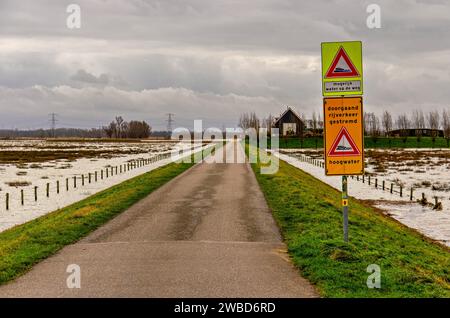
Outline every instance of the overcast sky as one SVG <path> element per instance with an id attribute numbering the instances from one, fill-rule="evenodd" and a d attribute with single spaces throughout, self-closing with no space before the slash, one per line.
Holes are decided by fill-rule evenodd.
<path id="1" fill-rule="evenodd" d="M 380 113 L 386 108 L 396 115 L 416 108 L 441 110 L 450 106 L 450 0 L 409 0 L 375 1 L 337 0 L 332 1 L 248 0 L 110 0 L 53 0 L 0 0 L 0 128 L 48 128 L 48 113 L 58 113 L 59 126 L 88 128 L 105 124 L 118 114 L 127 119 L 147 120 L 155 130 L 166 128 L 166 113 L 175 113 L 175 126 L 192 127 L 194 119 L 203 119 L 205 126 L 234 127 L 241 112 L 254 111 L 260 116 L 277 115 L 288 105 L 309 117 L 313 111 L 320 113 L 322 107 L 320 63 L 320 43 L 324 41 L 363 40 L 364 86 L 365 110 Z M 381 6 L 382 28 L 368 29 L 366 8 L 371 2 Z M 81 6 L 81 29 L 68 29 L 66 8 L 71 2 Z"/>

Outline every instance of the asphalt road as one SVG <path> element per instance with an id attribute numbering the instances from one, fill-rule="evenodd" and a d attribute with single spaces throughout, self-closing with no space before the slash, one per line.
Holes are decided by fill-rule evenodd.
<path id="1" fill-rule="evenodd" d="M 208 164 L 204 162 L 195 166 L 148 196 L 79 242 L 64 248 L 60 252 L 35 266 L 30 272 L 10 283 L 0 287 L 0 297 L 318 297 L 315 289 L 301 277 L 290 261 L 280 234 L 248 163 L 229 164 L 221 163 Z M 68 289 L 66 281 L 69 275 L 66 271 L 69 264 L 78 264 L 81 270 L 81 288 Z M 235 144 L 229 143 L 224 151 L 217 151 L 216 158 L 243 159 L 242 149 Z M 238 151 L 233 155 L 232 148 Z"/>

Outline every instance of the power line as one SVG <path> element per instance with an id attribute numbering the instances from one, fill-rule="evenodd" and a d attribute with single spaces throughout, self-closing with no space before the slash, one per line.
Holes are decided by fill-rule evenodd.
<path id="1" fill-rule="evenodd" d="M 56 122 L 58 121 L 57 118 L 57 114 L 55 113 L 51 113 L 49 114 L 50 118 L 49 120 L 51 125 L 52 137 L 55 138 L 55 134 Z"/>
<path id="2" fill-rule="evenodd" d="M 169 133 L 172 132 L 172 124 L 174 123 L 174 119 L 172 118 L 176 115 L 172 113 L 167 113 L 168 117 L 167 122 L 167 130 Z"/>

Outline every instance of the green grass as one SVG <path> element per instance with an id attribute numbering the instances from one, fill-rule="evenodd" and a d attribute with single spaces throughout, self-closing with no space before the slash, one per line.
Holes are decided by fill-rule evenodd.
<path id="1" fill-rule="evenodd" d="M 316 285 L 321 295 L 325 297 L 450 297 L 450 258 L 449 249 L 432 242 L 415 231 L 408 228 L 355 199 L 350 199 L 349 234 L 349 244 L 344 244 L 342 236 L 341 198 L 339 192 L 308 174 L 280 160 L 279 172 L 273 175 L 260 175 L 260 164 L 252 164 L 254 172 L 287 244 L 289 253 L 302 275 Z M 368 274 L 365 270 L 369 264 L 378 264 L 381 268 L 381 289 L 369 289 L 366 284 Z"/>
<path id="2" fill-rule="evenodd" d="M 449 148 L 449 142 L 443 137 L 436 138 L 434 144 L 431 137 L 422 137 L 419 142 L 416 137 L 409 137 L 405 140 L 401 138 L 390 138 L 380 137 L 376 139 L 369 137 L 365 137 L 365 148 Z M 323 137 L 315 137 L 303 138 L 303 144 L 299 138 L 286 138 L 280 137 L 279 144 L 280 148 L 323 148 Z"/>
<path id="3" fill-rule="evenodd" d="M 4 283 L 15 278 L 30 269 L 33 265 L 58 251 L 64 246 L 75 242 L 88 234 L 176 176 L 187 170 L 193 163 L 172 163 L 126 181 L 67 207 L 48 214 L 44 216 L 0 233 L 0 284 Z"/>

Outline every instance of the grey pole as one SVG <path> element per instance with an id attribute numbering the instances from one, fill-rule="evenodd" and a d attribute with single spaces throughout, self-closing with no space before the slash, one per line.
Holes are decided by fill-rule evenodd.
<path id="1" fill-rule="evenodd" d="M 348 201 L 347 182 L 347 176 L 342 176 L 342 196 L 343 216 L 343 224 L 344 242 L 348 242 Z"/>

